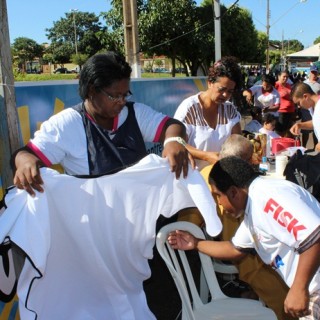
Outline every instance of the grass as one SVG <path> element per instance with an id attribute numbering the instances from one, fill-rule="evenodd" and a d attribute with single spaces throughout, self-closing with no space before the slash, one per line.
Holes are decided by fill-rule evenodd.
<path id="1" fill-rule="evenodd" d="M 15 81 L 40 81 L 59 80 L 70 80 L 77 79 L 78 74 L 26 74 L 18 73 L 20 74 L 15 74 L 14 77 Z M 141 76 L 143 78 L 170 78 L 173 76 L 169 73 L 142 73 Z M 186 77 L 186 75 L 184 74 L 178 73 L 177 72 L 176 77 Z"/>

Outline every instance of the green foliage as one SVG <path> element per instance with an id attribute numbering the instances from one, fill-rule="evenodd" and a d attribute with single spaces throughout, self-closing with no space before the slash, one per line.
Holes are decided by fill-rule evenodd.
<path id="1" fill-rule="evenodd" d="M 89 56 L 90 55 L 82 54 L 73 54 L 71 57 L 71 62 L 79 66 L 81 70 L 81 66 L 88 60 Z"/>
<path id="2" fill-rule="evenodd" d="M 313 44 L 317 44 L 320 43 L 320 36 L 318 37 L 314 40 Z"/>
<path id="3" fill-rule="evenodd" d="M 18 73 L 14 73 L 14 78 L 15 82 L 24 81 L 41 81 L 60 80 L 72 80 L 77 79 L 77 74 L 34 74 Z"/>
<path id="4" fill-rule="evenodd" d="M 62 64 L 70 61 L 71 54 L 78 52 L 90 56 L 101 50 L 102 46 L 97 35 L 102 29 L 100 25 L 99 18 L 94 13 L 82 12 L 72 12 L 70 13 L 65 13 L 65 17 L 53 22 L 53 27 L 46 30 L 48 39 L 51 40 L 51 44 L 48 50 L 53 56 L 54 62 Z"/>
<path id="5" fill-rule="evenodd" d="M 41 45 L 37 44 L 36 41 L 33 40 L 29 38 L 23 37 L 19 37 L 14 40 L 12 47 L 11 46 L 13 57 L 13 61 L 17 64 L 20 69 L 25 70 L 26 70 L 26 64 L 28 61 L 32 61 L 37 57 L 41 57 L 44 49 Z"/>

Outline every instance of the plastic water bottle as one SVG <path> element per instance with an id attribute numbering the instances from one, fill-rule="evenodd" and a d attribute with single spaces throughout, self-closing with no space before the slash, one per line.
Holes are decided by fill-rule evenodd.
<path id="1" fill-rule="evenodd" d="M 262 161 L 259 165 L 259 170 L 265 172 L 269 171 L 270 169 L 270 165 L 267 160 L 267 157 L 263 156 L 265 157 L 262 157 Z"/>

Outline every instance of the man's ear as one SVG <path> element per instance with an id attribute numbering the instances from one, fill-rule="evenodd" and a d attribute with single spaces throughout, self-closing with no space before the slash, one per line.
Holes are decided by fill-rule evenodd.
<path id="1" fill-rule="evenodd" d="M 230 186 L 227 192 L 228 192 L 228 197 L 233 200 L 237 198 L 239 194 L 239 188 L 235 186 Z"/>

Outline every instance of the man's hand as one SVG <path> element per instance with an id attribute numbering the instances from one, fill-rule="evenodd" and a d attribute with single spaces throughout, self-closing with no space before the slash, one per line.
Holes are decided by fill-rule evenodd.
<path id="1" fill-rule="evenodd" d="M 198 241 L 198 239 L 196 238 L 188 232 L 180 230 L 175 230 L 177 231 L 171 232 L 169 233 L 168 240 L 169 243 L 173 249 L 186 250 L 191 250 L 196 249 Z"/>
<path id="2" fill-rule="evenodd" d="M 298 318 L 306 316 L 310 314 L 311 313 L 309 309 L 309 293 L 308 289 L 303 289 L 299 288 L 295 289 L 294 284 L 290 289 L 284 302 L 284 308 L 285 312 L 289 314 L 293 317 L 298 317 Z"/>

